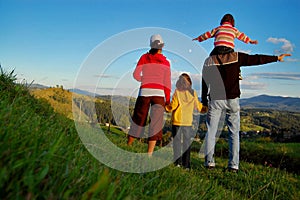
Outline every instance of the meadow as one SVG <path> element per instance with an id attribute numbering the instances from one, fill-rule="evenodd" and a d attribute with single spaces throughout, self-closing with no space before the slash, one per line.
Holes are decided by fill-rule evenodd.
<path id="1" fill-rule="evenodd" d="M 0 67 L 0 154 L 1 158 L 0 165 L 0 199 L 139 199 L 271 199 L 300 199 L 300 178 L 298 169 L 299 165 L 299 144 L 293 144 L 273 143 L 267 140 L 253 141 L 241 141 L 241 170 L 237 173 L 232 173 L 225 170 L 227 162 L 227 148 L 226 141 L 220 140 L 217 145 L 217 160 L 218 166 L 213 170 L 207 170 L 203 165 L 203 158 L 199 158 L 200 143 L 194 143 L 191 162 L 192 170 L 187 171 L 171 164 L 163 169 L 147 173 L 127 173 L 110 168 L 101 163 L 89 153 L 78 136 L 74 121 L 61 114 L 56 113 L 46 100 L 35 98 L 30 94 L 26 85 L 15 84 L 15 77 L 14 72 L 6 72 Z M 146 144 L 136 141 L 130 149 L 126 145 L 126 138 L 124 133 L 118 129 L 112 127 L 109 133 L 102 133 L 118 146 L 129 151 L 146 152 Z"/>

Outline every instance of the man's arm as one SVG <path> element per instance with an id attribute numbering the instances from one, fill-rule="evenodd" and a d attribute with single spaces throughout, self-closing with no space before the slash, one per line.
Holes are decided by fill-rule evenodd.
<path id="1" fill-rule="evenodd" d="M 291 56 L 291 54 L 281 54 L 280 56 L 266 55 L 257 55 L 259 54 L 254 55 L 250 55 L 243 53 L 239 52 L 238 54 L 239 58 L 239 62 L 241 66 L 247 66 L 258 65 L 265 64 L 273 62 L 281 61 L 282 62 L 285 56 Z"/>

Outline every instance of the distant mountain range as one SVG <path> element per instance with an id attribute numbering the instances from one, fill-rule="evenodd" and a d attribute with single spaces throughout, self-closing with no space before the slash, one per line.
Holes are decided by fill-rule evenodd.
<path id="1" fill-rule="evenodd" d="M 279 110 L 295 112 L 300 112 L 300 98 L 292 97 L 273 96 L 265 95 L 258 95 L 260 96 L 255 96 L 250 98 L 246 98 L 240 99 L 240 104 L 242 109 L 266 109 Z M 91 96 L 95 96 L 95 94 L 82 90 L 76 89 L 72 89 L 68 90 L 79 94 Z M 106 94 L 105 96 L 100 95 L 96 95 L 98 97 L 106 99 L 109 98 Z"/>
<path id="2" fill-rule="evenodd" d="M 75 89 L 67 89 L 71 92 L 72 92 L 82 95 L 84 95 L 93 97 L 97 95 L 97 94 L 83 90 L 74 88 Z"/>
<path id="3" fill-rule="evenodd" d="M 290 97 L 274 96 L 264 95 L 261 95 L 257 96 L 245 99 L 240 99 L 240 104 L 242 108 L 247 108 L 266 109 L 280 110 L 296 112 L 300 112 L 300 98 Z"/>
<path id="4" fill-rule="evenodd" d="M 31 84 L 30 83 L 29 88 L 34 89 L 42 89 L 49 88 L 49 87 L 44 85 L 38 84 Z"/>

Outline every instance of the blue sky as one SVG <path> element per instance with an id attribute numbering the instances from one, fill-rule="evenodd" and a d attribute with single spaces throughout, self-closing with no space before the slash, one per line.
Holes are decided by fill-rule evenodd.
<path id="1" fill-rule="evenodd" d="M 162 1 L 130 0 L 25 0 L 0 0 L 0 62 L 2 67 L 7 70 L 15 69 L 19 81 L 33 82 L 49 86 L 63 85 L 65 89 L 78 86 L 84 89 L 105 93 L 112 88 L 116 87 L 116 83 L 123 86 L 138 87 L 138 83 L 132 79 L 131 74 L 140 55 L 148 50 L 149 35 L 137 36 L 137 41 L 112 42 L 115 36 L 131 30 L 153 27 L 174 31 L 191 40 L 206 31 L 218 26 L 223 15 L 230 12 L 235 18 L 237 28 L 248 35 L 252 39 L 258 40 L 258 45 L 244 44 L 236 39 L 236 51 L 242 51 L 254 54 L 268 54 L 291 53 L 292 57 L 287 58 L 285 63 L 274 63 L 256 67 L 242 68 L 242 74 L 245 79 L 241 81 L 243 98 L 261 94 L 300 97 L 299 91 L 300 79 L 300 55 L 299 51 L 300 41 L 299 13 L 300 5 L 299 0 L 284 1 L 280 0 L 254 0 L 232 1 L 216 0 L 212 1 L 192 0 L 172 0 Z M 177 43 L 179 47 L 186 45 L 193 49 L 195 45 L 209 53 L 213 47 L 213 39 L 200 43 L 178 41 L 168 38 L 168 34 L 162 36 L 166 43 L 166 56 L 171 60 L 173 81 L 182 72 L 190 72 L 193 79 L 193 86 L 200 91 L 201 66 L 197 66 L 196 71 L 182 55 L 176 55 L 172 50 Z M 92 52 L 103 45 L 106 41 L 110 41 L 110 46 L 100 53 L 106 56 L 112 55 L 116 58 L 109 63 L 109 67 L 101 71 L 97 67 L 93 73 L 95 80 L 89 81 L 88 77 L 84 83 L 78 83 L 78 77 L 84 64 L 89 58 Z M 145 45 L 118 56 L 114 55 L 123 44 L 145 40 Z M 172 45 L 166 41 L 173 41 Z M 98 65 L 104 64 L 100 60 Z"/>

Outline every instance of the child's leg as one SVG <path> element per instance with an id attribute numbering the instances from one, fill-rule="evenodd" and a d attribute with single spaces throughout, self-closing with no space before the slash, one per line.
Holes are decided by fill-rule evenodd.
<path id="1" fill-rule="evenodd" d="M 173 125 L 172 128 L 173 145 L 173 154 L 174 164 L 176 165 L 180 165 L 182 164 L 181 151 L 181 135 L 180 131 L 181 127 L 179 126 L 177 126 Z"/>
<path id="2" fill-rule="evenodd" d="M 190 157 L 191 147 L 190 147 L 192 142 L 191 137 L 191 133 L 192 131 L 190 126 L 185 126 L 187 127 L 182 127 L 183 131 L 182 130 L 183 138 L 183 147 L 182 151 L 184 152 L 182 156 L 182 163 L 184 168 L 188 168 L 188 170 L 191 166 L 190 165 Z"/>
<path id="3" fill-rule="evenodd" d="M 243 80 L 243 78 L 241 74 L 241 70 L 240 69 L 239 76 L 239 80 Z"/>
<path id="4" fill-rule="evenodd" d="M 218 47 L 213 47 L 215 48 L 211 51 L 210 56 L 214 55 L 218 55 L 219 53 L 218 54 L 219 50 L 218 52 Z"/>
<path id="5" fill-rule="evenodd" d="M 214 48 L 210 54 L 210 56 L 214 55 L 225 54 L 234 52 L 234 49 L 230 48 L 231 47 L 221 46 L 218 46 L 214 47 Z"/>

